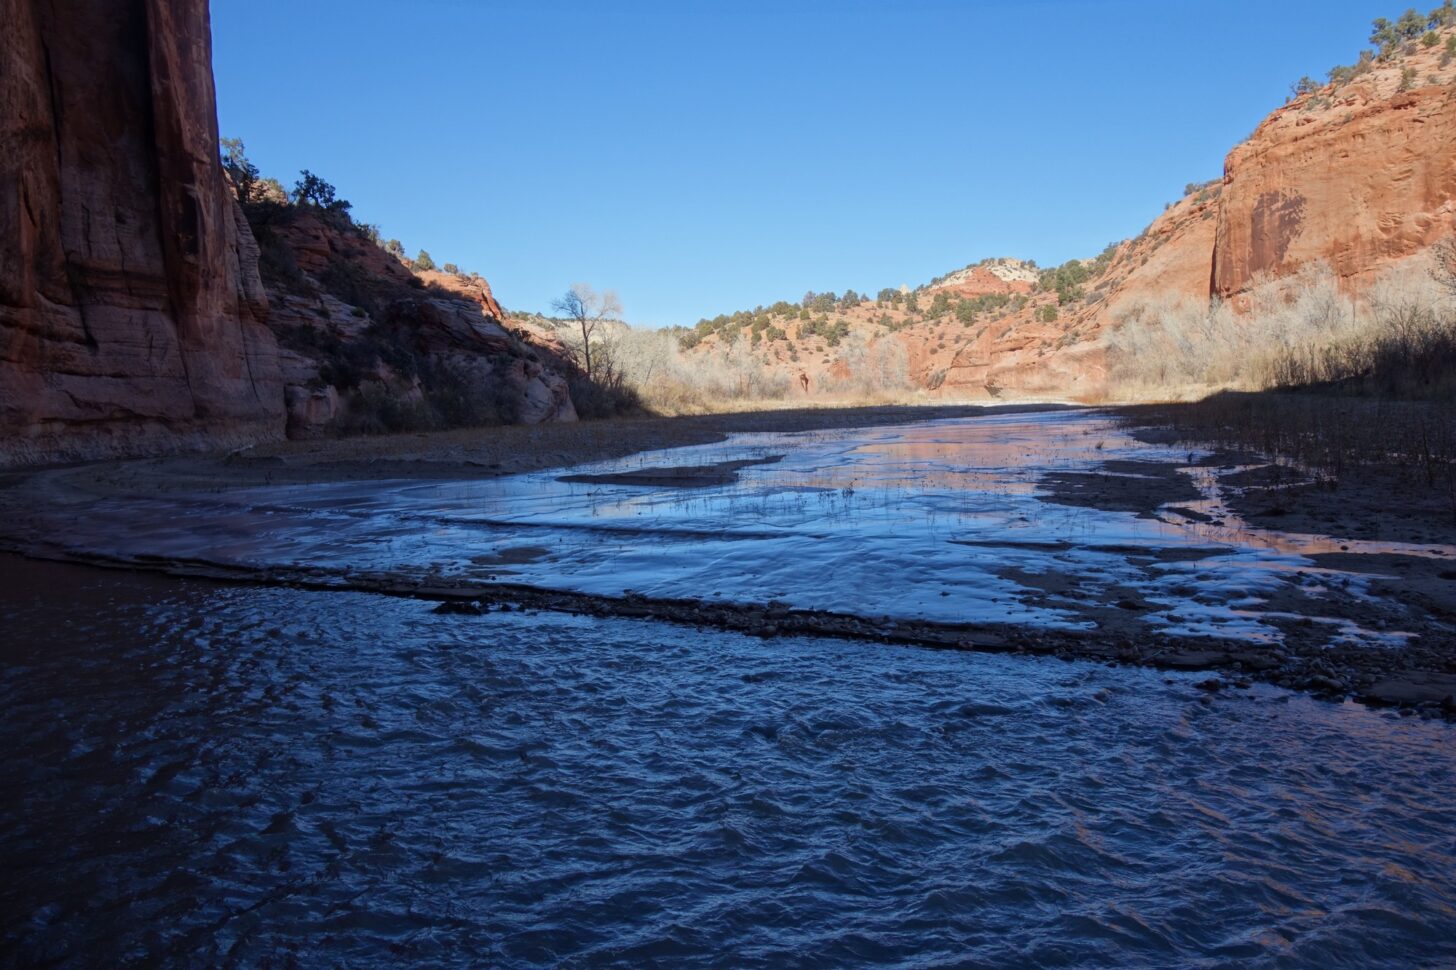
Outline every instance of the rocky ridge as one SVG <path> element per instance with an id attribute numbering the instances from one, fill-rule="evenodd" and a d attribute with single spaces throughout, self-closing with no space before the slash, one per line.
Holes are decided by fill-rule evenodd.
<path id="1" fill-rule="evenodd" d="M 268 324 L 279 341 L 289 437 L 315 437 L 339 431 L 408 431 L 476 423 L 530 423 L 576 419 L 568 379 L 574 367 L 559 340 L 542 330 L 510 321 L 483 277 L 433 271 L 414 272 L 345 216 L 308 206 L 253 198 L 243 204 L 264 248 L 263 277 L 272 308 Z"/>
<path id="2" fill-rule="evenodd" d="M 802 373 L 826 393 L 849 385 L 865 359 L 904 358 L 909 385 L 959 399 L 1012 398 L 1099 401 L 1109 398 L 1107 335 L 1137 301 L 1184 298 L 1238 300 L 1261 280 L 1292 275 L 1316 262 L 1328 265 L 1346 290 L 1355 296 L 1387 272 L 1456 233 L 1456 57 L 1450 53 L 1456 24 L 1433 30 L 1434 43 L 1410 40 L 1384 58 L 1366 59 L 1329 85 L 1309 84 L 1226 156 L 1223 178 L 1193 186 L 1135 238 L 1113 245 L 1100 259 L 1084 261 L 1090 277 L 1065 295 L 1055 293 L 1030 264 L 1005 259 L 985 260 L 914 290 L 914 300 L 881 299 L 773 321 L 784 338 L 752 340 L 749 351 L 767 368 L 790 378 Z M 957 315 L 957 303 L 992 295 L 1009 297 L 1008 302 Z M 698 353 L 722 352 L 735 335 L 718 332 L 698 342 Z"/>

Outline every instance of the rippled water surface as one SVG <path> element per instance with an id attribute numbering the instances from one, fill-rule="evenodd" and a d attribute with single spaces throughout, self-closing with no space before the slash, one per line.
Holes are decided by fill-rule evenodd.
<path id="1" fill-rule="evenodd" d="M 759 603 L 775 598 L 794 607 L 937 622 L 1009 624 L 1092 632 L 1127 617 L 1106 617 L 1106 604 L 1134 598 L 1142 634 L 1209 635 L 1256 644 L 1278 642 L 1289 609 L 1272 595 L 1293 582 L 1306 612 L 1337 642 L 1399 647 L 1412 634 L 1400 609 L 1371 622 L 1345 606 L 1351 600 L 1374 606 L 1371 571 L 1315 565 L 1309 556 L 1336 550 L 1456 560 L 1456 547 L 1364 542 L 1253 529 L 1226 507 L 1208 470 L 1191 467 L 1191 498 L 1172 489 L 1142 510 L 1047 502 L 1051 477 L 1096 474 L 1108 460 L 1136 469 L 1113 477 L 1136 482 L 1160 467 L 1174 473 L 1196 457 L 1186 450 L 1138 441 L 1103 413 L 1064 411 L 1004 414 L 888 427 L 735 435 L 725 442 L 638 455 L 575 469 L 465 481 L 372 481 L 98 496 L 57 488 L 43 477 L 27 490 L 0 492 L 0 536 L 70 552 L 251 568 L 304 567 L 347 585 L 351 576 L 386 575 L 408 581 L 465 587 L 504 582 L 614 596 L 630 591 L 656 597 Z M 641 469 L 752 461 L 712 488 L 662 487 L 609 478 Z"/>
<path id="2" fill-rule="evenodd" d="M 800 639 L 762 640 L 647 622 L 539 614 L 437 615 L 426 602 L 361 594 L 225 586 L 6 560 L 0 608 L 0 742 L 6 750 L 5 824 L 0 833 L 0 938 L 5 963 L 118 964 L 366 965 L 1071 966 L 1446 965 L 1456 960 L 1456 765 L 1450 726 L 1263 690 L 1206 701 L 1189 678 L 1080 663 Z"/>

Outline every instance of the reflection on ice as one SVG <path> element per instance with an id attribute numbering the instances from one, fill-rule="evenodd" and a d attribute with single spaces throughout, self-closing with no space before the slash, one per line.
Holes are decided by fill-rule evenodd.
<path id="1" fill-rule="evenodd" d="M 635 456 L 556 472 L 467 481 L 366 482 L 242 489 L 210 495 L 111 498 L 89 503 L 85 520 L 63 502 L 12 519 L 11 531 L 64 539 L 73 548 L 127 557 L 144 555 L 232 564 L 310 566 L 330 571 L 392 572 L 456 584 L 506 581 L 583 592 L 748 602 L 780 600 L 794 607 L 950 622 L 1030 624 L 1076 630 L 1125 630 L 1134 621 L 1148 631 L 1277 642 L 1283 610 L 1271 600 L 1292 578 L 1305 598 L 1369 596 L 1370 576 L 1317 568 L 1307 556 L 1339 550 L 1445 557 L 1453 549 L 1350 542 L 1253 530 L 1226 510 L 1215 479 L 1185 451 L 1135 441 L 1105 416 L 1085 411 L 1001 415 L 882 428 L 736 436 L 725 442 Z M 1104 462 L 1152 462 L 1189 472 L 1203 499 L 1139 513 L 1046 501 L 1045 475 L 1096 472 Z M 1347 618 L 1317 617 L 1338 638 L 1399 645 L 1401 630 L 1366 630 Z M 703 483 L 700 469 L 732 462 L 720 485 Z M 678 487 L 664 469 L 693 469 L 694 487 Z"/>

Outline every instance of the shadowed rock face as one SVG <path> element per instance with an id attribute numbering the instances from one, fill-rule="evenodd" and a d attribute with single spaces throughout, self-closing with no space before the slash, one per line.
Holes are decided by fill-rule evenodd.
<path id="1" fill-rule="evenodd" d="M 416 369 L 423 366 L 447 367 L 454 378 L 468 383 L 470 396 L 488 397 L 498 409 L 493 419 L 513 423 L 577 420 L 568 379 L 573 370 L 569 352 L 557 336 L 509 319 L 483 278 L 430 271 L 415 273 L 346 221 L 328 218 L 304 205 L 271 206 L 253 201 L 246 208 L 265 254 L 260 267 L 270 303 L 268 325 L 278 339 L 289 438 L 316 438 L 366 426 L 371 410 L 364 390 L 393 399 L 403 408 L 425 407 L 431 391 L 440 392 L 439 377 L 422 378 Z"/>
<path id="2" fill-rule="evenodd" d="M 257 272 L 257 248 L 227 188 L 219 165 L 208 0 L 0 0 L 0 288 L 0 463 L 74 459 L 185 448 L 229 446 L 283 437 L 284 413 L 276 343 L 265 323 L 269 305 Z"/>

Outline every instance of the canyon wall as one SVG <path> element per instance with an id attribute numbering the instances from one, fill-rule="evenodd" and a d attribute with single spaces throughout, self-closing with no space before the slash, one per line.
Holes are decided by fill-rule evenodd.
<path id="1" fill-rule="evenodd" d="M 1087 283 L 1085 299 L 1059 308 L 1055 323 L 1039 322 L 1035 312 L 1053 299 L 1045 293 L 995 331 L 995 339 L 966 342 L 944 372 L 942 387 L 964 397 L 988 386 L 1007 396 L 1058 396 L 1097 401 L 1117 392 L 1108 385 L 1106 338 L 1132 306 L 1151 304 L 1240 298 L 1261 281 L 1289 276 L 1314 263 L 1326 264 L 1345 290 L 1356 297 L 1383 275 L 1456 233 L 1456 60 L 1443 55 L 1444 43 L 1429 48 L 1414 45 L 1400 57 L 1378 62 L 1352 80 L 1306 92 L 1269 115 L 1248 139 L 1228 153 L 1222 179 L 1198 187 L 1172 205 L 1135 239 L 1122 243 L 1103 275 Z"/>
<path id="2" fill-rule="evenodd" d="M 1247 290 L 1258 276 L 1286 276 L 1308 262 L 1325 261 L 1339 277 L 1358 288 L 1390 265 L 1421 252 L 1456 229 L 1456 61 L 1440 64 L 1440 55 L 1429 51 L 1335 89 L 1309 93 L 1267 119 L 1248 141 L 1236 147 L 1227 158 L 1211 272 L 1211 292 L 1225 299 Z M 1401 91 L 1403 75 L 1410 86 Z"/>
<path id="3" fill-rule="evenodd" d="M 1221 299 L 1240 309 L 1254 286 L 1323 263 L 1349 296 L 1358 297 L 1375 281 L 1456 234 L 1456 55 L 1446 47 L 1456 28 L 1440 29 L 1436 44 L 1412 43 L 1386 60 L 1375 60 L 1340 83 L 1308 90 L 1272 113 L 1226 157 L 1223 178 L 1191 186 L 1137 237 L 1118 244 L 1087 264 L 1091 276 L 1063 298 L 1038 284 L 1036 271 L 1014 260 L 991 259 L 947 275 L 915 291 L 917 310 L 899 299 L 836 307 L 815 321 L 776 317 L 777 340 L 756 332 L 749 351 L 784 385 L 801 373 L 826 393 L 855 393 L 876 387 L 866 357 L 905 359 L 909 386 L 958 399 L 1038 399 L 1103 401 L 1124 391 L 1110 381 L 1109 337 L 1135 312 L 1147 318 Z M 698 346 L 698 354 L 723 354 L 735 335 L 710 332 Z M 965 300 L 981 306 L 965 318 L 954 311 Z M 1007 297 L 1010 303 L 985 306 L 988 296 Z"/>
<path id="4" fill-rule="evenodd" d="M 231 448 L 283 438 L 494 423 L 576 419 L 570 388 L 575 366 L 555 336 L 513 327 L 481 277 L 414 273 L 345 213 L 290 202 L 281 192 L 240 205 L 219 157 L 208 0 L 0 0 L 0 466 Z"/>
<path id="5" fill-rule="evenodd" d="M 219 162 L 207 0 L 0 0 L 0 301 L 0 463 L 70 460 L 203 447 L 230 447 L 283 436 L 284 412 L 276 342 L 265 323 L 269 306 L 257 271 L 257 249 L 225 183 Z"/>

